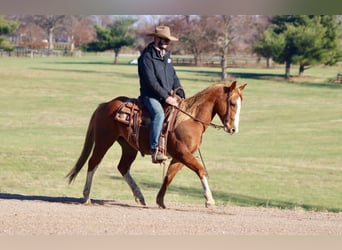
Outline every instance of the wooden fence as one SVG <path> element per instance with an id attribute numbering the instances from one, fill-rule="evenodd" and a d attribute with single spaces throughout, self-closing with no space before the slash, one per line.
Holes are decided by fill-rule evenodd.
<path id="1" fill-rule="evenodd" d="M 228 62 L 228 67 L 232 67 L 257 66 L 257 65 L 262 66 L 266 66 L 266 59 L 257 57 L 258 56 L 250 55 L 232 55 L 227 58 Z M 197 62 L 197 66 L 221 67 L 221 58 L 217 56 L 211 57 L 207 56 L 209 57 L 203 57 L 199 58 Z M 173 64 L 179 66 L 183 65 L 186 66 L 196 66 L 196 62 L 194 58 L 190 56 L 179 56 L 175 55 L 174 57 L 173 55 Z"/>

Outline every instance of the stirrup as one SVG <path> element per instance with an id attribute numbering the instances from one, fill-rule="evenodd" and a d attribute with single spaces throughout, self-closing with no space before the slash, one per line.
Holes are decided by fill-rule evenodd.
<path id="1" fill-rule="evenodd" d="M 167 160 L 168 159 L 167 156 L 166 156 L 162 153 L 159 151 L 155 152 L 157 153 L 152 154 L 152 163 L 161 163 Z"/>

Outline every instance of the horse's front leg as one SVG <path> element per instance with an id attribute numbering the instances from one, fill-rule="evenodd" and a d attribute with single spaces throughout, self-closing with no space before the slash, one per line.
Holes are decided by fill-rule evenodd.
<path id="1" fill-rule="evenodd" d="M 212 193 L 209 186 L 207 178 L 207 176 L 203 176 L 201 179 L 201 181 L 205 198 L 206 200 L 205 206 L 207 207 L 214 206 L 215 204 L 215 202 L 213 198 Z"/>
<path id="2" fill-rule="evenodd" d="M 184 151 L 182 155 L 182 161 L 183 163 L 197 174 L 201 181 L 205 199 L 206 199 L 205 206 L 207 207 L 215 205 L 215 202 L 213 198 L 212 193 L 209 186 L 207 176 L 207 172 L 203 166 L 199 163 L 192 153 Z"/>
<path id="3" fill-rule="evenodd" d="M 172 180 L 177 173 L 183 166 L 183 164 L 179 162 L 177 162 L 173 159 L 170 164 L 168 168 L 167 172 L 164 178 L 163 183 L 158 193 L 156 201 L 160 208 L 166 208 L 165 204 L 164 203 L 164 197 L 167 189 Z"/>

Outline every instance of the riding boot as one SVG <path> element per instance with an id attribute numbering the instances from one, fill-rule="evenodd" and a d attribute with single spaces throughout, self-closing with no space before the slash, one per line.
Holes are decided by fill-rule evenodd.
<path id="1" fill-rule="evenodd" d="M 161 152 L 157 150 L 155 151 L 157 152 L 153 152 L 152 155 L 152 163 L 162 163 L 162 162 L 167 160 L 167 156 L 166 156 Z"/>

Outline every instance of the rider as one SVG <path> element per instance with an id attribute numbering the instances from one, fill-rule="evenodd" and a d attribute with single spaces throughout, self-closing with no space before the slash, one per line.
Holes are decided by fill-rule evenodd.
<path id="1" fill-rule="evenodd" d="M 162 153 L 158 151 L 158 142 L 161 132 L 165 115 L 164 116 L 163 104 L 167 103 L 168 105 L 179 106 L 176 98 L 172 96 L 172 91 L 182 87 L 174 69 L 168 48 L 170 41 L 178 41 L 178 38 L 171 35 L 169 26 L 157 26 L 154 33 L 147 34 L 154 37 L 154 41 L 149 44 L 143 51 L 138 60 L 138 70 L 140 81 L 140 99 L 144 104 L 150 113 L 151 117 L 150 132 L 150 147 L 153 163 L 160 163 L 168 158 Z M 182 98 L 185 98 L 183 91 L 177 91 L 176 94 Z"/>

